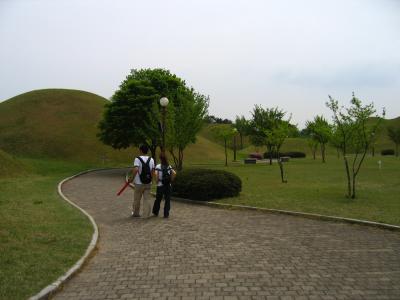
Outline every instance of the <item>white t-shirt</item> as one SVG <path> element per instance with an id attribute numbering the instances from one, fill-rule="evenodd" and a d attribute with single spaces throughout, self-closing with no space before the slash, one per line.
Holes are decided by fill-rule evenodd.
<path id="1" fill-rule="evenodd" d="M 134 167 L 138 167 L 138 171 L 134 179 L 134 183 L 137 184 L 142 184 L 141 180 L 140 179 L 140 174 L 142 170 L 142 164 L 140 160 L 139 160 L 137 156 L 134 161 Z M 150 171 L 153 171 L 154 169 L 154 162 L 153 158 L 151 158 L 149 163 Z M 149 157 L 150 156 L 140 156 L 144 163 L 146 163 Z"/>
<path id="2" fill-rule="evenodd" d="M 155 169 L 157 173 L 158 178 L 158 182 L 157 186 L 163 186 L 162 181 L 162 169 L 161 164 L 158 164 Z M 171 174 L 172 172 L 172 168 L 169 164 L 168 169 L 168 173 Z"/>

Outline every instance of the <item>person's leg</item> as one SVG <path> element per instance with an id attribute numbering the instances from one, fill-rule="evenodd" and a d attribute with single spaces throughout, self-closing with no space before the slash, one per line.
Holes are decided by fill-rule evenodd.
<path id="1" fill-rule="evenodd" d="M 143 192 L 143 188 L 142 185 L 136 184 L 135 186 L 134 193 L 133 210 L 133 216 L 140 216 L 140 204 Z"/>
<path id="2" fill-rule="evenodd" d="M 169 217 L 170 205 L 171 187 L 169 186 L 165 186 L 164 189 L 164 197 L 165 201 L 164 208 L 164 217 Z"/>
<path id="3" fill-rule="evenodd" d="M 146 218 L 151 216 L 152 204 L 152 199 L 150 193 L 151 187 L 150 183 L 149 185 L 144 185 L 143 192 L 143 217 L 145 217 Z"/>
<path id="4" fill-rule="evenodd" d="M 163 194 L 162 193 L 162 187 L 157 187 L 156 196 L 156 198 L 154 203 L 153 208 L 152 210 L 153 214 L 158 216 L 160 208 L 160 204 L 162 199 Z"/>

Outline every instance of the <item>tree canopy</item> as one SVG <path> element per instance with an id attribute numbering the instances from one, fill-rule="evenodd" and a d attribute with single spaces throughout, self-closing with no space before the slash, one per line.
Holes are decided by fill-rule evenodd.
<path id="1" fill-rule="evenodd" d="M 149 145 L 153 157 L 155 157 L 157 147 L 161 145 L 161 126 L 160 122 L 161 108 L 158 100 L 162 97 L 167 97 L 170 101 L 167 108 L 166 127 L 167 147 L 176 159 L 174 149 L 177 148 L 179 153 L 176 162 L 182 168 L 183 152 L 184 148 L 190 143 L 194 143 L 196 135 L 200 128 L 208 109 L 209 98 L 198 93 L 192 88 L 187 87 L 185 81 L 165 69 L 143 69 L 139 70 L 133 69 L 111 98 L 111 102 L 106 105 L 103 117 L 99 124 L 99 139 L 106 144 L 118 149 L 145 144 Z"/>

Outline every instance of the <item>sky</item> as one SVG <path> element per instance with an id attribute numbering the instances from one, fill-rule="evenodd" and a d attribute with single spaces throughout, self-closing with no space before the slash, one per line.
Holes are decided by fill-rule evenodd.
<path id="1" fill-rule="evenodd" d="M 332 115 L 325 104 L 330 95 L 344 105 L 348 105 L 353 91 L 365 104 L 373 102 L 379 113 L 385 106 L 387 119 L 400 116 L 400 0 L 275 0 L 156 0 L 0 0 L 0 102 L 30 90 L 49 88 L 65 88 L 87 90 L 109 99 L 132 69 L 149 68 L 165 68 L 183 79 L 198 92 L 210 97 L 209 113 L 218 117 L 232 119 L 241 114 L 248 119 L 255 104 L 268 108 L 278 107 L 292 116 L 292 122 L 302 128 L 306 122 L 318 114 L 330 120 Z"/>

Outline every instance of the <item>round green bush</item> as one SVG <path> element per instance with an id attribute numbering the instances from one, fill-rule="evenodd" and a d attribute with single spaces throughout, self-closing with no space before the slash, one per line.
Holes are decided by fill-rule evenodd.
<path id="1" fill-rule="evenodd" d="M 238 176 L 229 172 L 221 170 L 201 169 L 189 169 L 178 173 L 173 184 L 172 196 L 194 200 L 206 201 L 215 199 L 238 196 L 241 190 L 242 185 L 241 180 Z"/>

